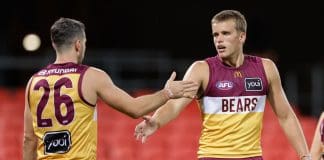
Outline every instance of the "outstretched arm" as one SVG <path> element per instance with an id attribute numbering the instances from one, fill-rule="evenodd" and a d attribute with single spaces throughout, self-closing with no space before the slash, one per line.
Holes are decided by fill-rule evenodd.
<path id="1" fill-rule="evenodd" d="M 323 145 L 321 139 L 321 126 L 322 122 L 324 119 L 324 113 L 323 111 L 317 123 L 317 125 L 314 135 L 311 148 L 311 154 L 313 159 L 315 160 L 319 160 L 321 158 L 321 154 L 322 154 L 324 150 Z"/>
<path id="2" fill-rule="evenodd" d="M 190 93 L 198 88 L 198 85 L 193 82 L 187 81 L 174 81 L 176 75 L 174 71 L 171 76 L 166 83 L 164 88 L 157 92 L 153 94 L 146 95 L 135 98 L 131 96 L 121 89 L 114 84 L 108 75 L 104 72 L 100 70 L 96 70 L 92 69 L 89 77 L 96 77 L 96 85 L 95 87 L 97 91 L 97 95 L 106 103 L 117 110 L 130 116 L 133 118 L 138 118 L 155 110 L 159 107 L 166 103 L 170 99 L 174 99 L 182 97 L 194 98 Z"/>
<path id="3" fill-rule="evenodd" d="M 269 84 L 269 89 L 268 98 L 273 110 L 275 114 L 278 118 L 280 124 L 285 134 L 289 140 L 293 147 L 300 157 L 301 160 L 307 160 L 311 158 L 309 152 L 305 138 L 301 127 L 299 122 L 288 101 L 285 95 L 284 91 L 282 87 L 280 78 L 279 73 L 275 65 L 271 60 L 267 59 L 263 59 L 263 63 L 265 68 L 265 70 Z"/>
<path id="4" fill-rule="evenodd" d="M 178 116 L 179 114 L 192 100 L 187 98 L 179 98 L 181 99 L 176 99 L 168 101 L 165 105 L 157 110 L 154 114 L 153 117 L 148 116 L 144 117 L 144 121 L 137 125 L 135 129 L 135 135 L 137 140 L 141 140 L 143 144 L 146 141 L 147 137 L 151 135 L 159 128 L 165 125 Z M 208 64 L 204 61 L 198 61 L 193 64 L 187 71 L 183 79 L 184 80 L 192 81 L 196 82 L 199 86 L 199 90 L 194 91 L 190 94 L 199 95 L 200 95 L 205 88 L 208 81 L 209 75 L 209 71 Z"/>

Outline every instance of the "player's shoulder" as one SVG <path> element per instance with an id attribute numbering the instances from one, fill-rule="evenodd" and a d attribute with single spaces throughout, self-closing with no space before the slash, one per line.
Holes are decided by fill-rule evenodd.
<path id="1" fill-rule="evenodd" d="M 209 66 L 206 61 L 202 60 L 198 60 L 194 62 L 193 62 L 189 68 L 187 69 L 186 74 L 187 75 L 192 75 L 196 76 L 203 75 L 207 75 L 206 71 L 207 72 L 209 72 Z"/>
<path id="2" fill-rule="evenodd" d="M 99 68 L 91 66 L 90 65 L 88 69 L 90 72 L 99 73 L 105 73 L 105 71 Z"/>
<path id="3" fill-rule="evenodd" d="M 264 70 L 268 79 L 269 83 L 270 83 L 275 80 L 280 78 L 279 72 L 276 65 L 273 60 L 272 60 L 268 58 L 262 58 L 262 62 L 264 67 Z"/>
<path id="4" fill-rule="evenodd" d="M 320 120 L 324 120 L 324 112 L 323 110 L 320 116 Z"/>
<path id="5" fill-rule="evenodd" d="M 102 69 L 96 67 L 90 66 L 89 67 L 85 73 L 84 77 L 93 79 L 98 81 L 99 80 L 106 80 L 107 78 L 110 79 L 110 77 L 108 73 Z"/>
<path id="6" fill-rule="evenodd" d="M 276 63 L 275 65 L 274 61 L 268 58 L 261 58 L 261 60 L 265 68 L 276 68 Z"/>
<path id="7" fill-rule="evenodd" d="M 198 61 L 194 61 L 192 64 L 193 67 L 198 67 L 199 68 L 204 67 L 208 67 L 208 64 L 206 60 L 196 60 Z"/>

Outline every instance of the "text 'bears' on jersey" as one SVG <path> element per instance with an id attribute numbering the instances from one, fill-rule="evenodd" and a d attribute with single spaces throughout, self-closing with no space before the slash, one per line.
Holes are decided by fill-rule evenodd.
<path id="1" fill-rule="evenodd" d="M 204 113 L 211 114 L 227 114 L 240 113 L 259 112 L 263 112 L 266 101 L 266 96 L 264 95 L 262 96 L 247 96 L 227 97 L 204 97 L 203 100 L 205 105 L 203 109 Z"/>

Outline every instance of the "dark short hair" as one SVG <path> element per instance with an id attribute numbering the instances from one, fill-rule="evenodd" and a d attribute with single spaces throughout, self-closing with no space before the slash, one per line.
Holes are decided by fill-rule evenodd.
<path id="1" fill-rule="evenodd" d="M 236 25 L 236 30 L 244 32 L 248 31 L 247 30 L 247 23 L 245 18 L 243 14 L 236 10 L 223 10 L 215 15 L 212 19 L 211 23 L 213 24 L 219 22 L 226 21 L 232 19 L 233 19 Z"/>
<path id="2" fill-rule="evenodd" d="M 85 25 L 81 22 L 77 20 L 69 18 L 59 18 L 51 27 L 50 32 L 51 36 L 51 40 L 55 45 L 58 49 L 63 47 L 68 46 L 72 44 L 76 38 L 85 38 Z"/>

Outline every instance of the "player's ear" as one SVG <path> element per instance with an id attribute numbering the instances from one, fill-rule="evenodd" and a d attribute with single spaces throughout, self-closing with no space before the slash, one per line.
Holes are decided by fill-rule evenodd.
<path id="1" fill-rule="evenodd" d="M 56 50 L 57 50 L 56 46 L 52 41 L 52 47 Z"/>
<path id="2" fill-rule="evenodd" d="M 81 49 L 81 41 L 80 40 L 76 40 L 75 45 L 75 49 L 78 53 Z"/>
<path id="3" fill-rule="evenodd" d="M 246 39 L 246 33 L 245 32 L 241 32 L 239 36 L 239 40 L 244 43 Z"/>

